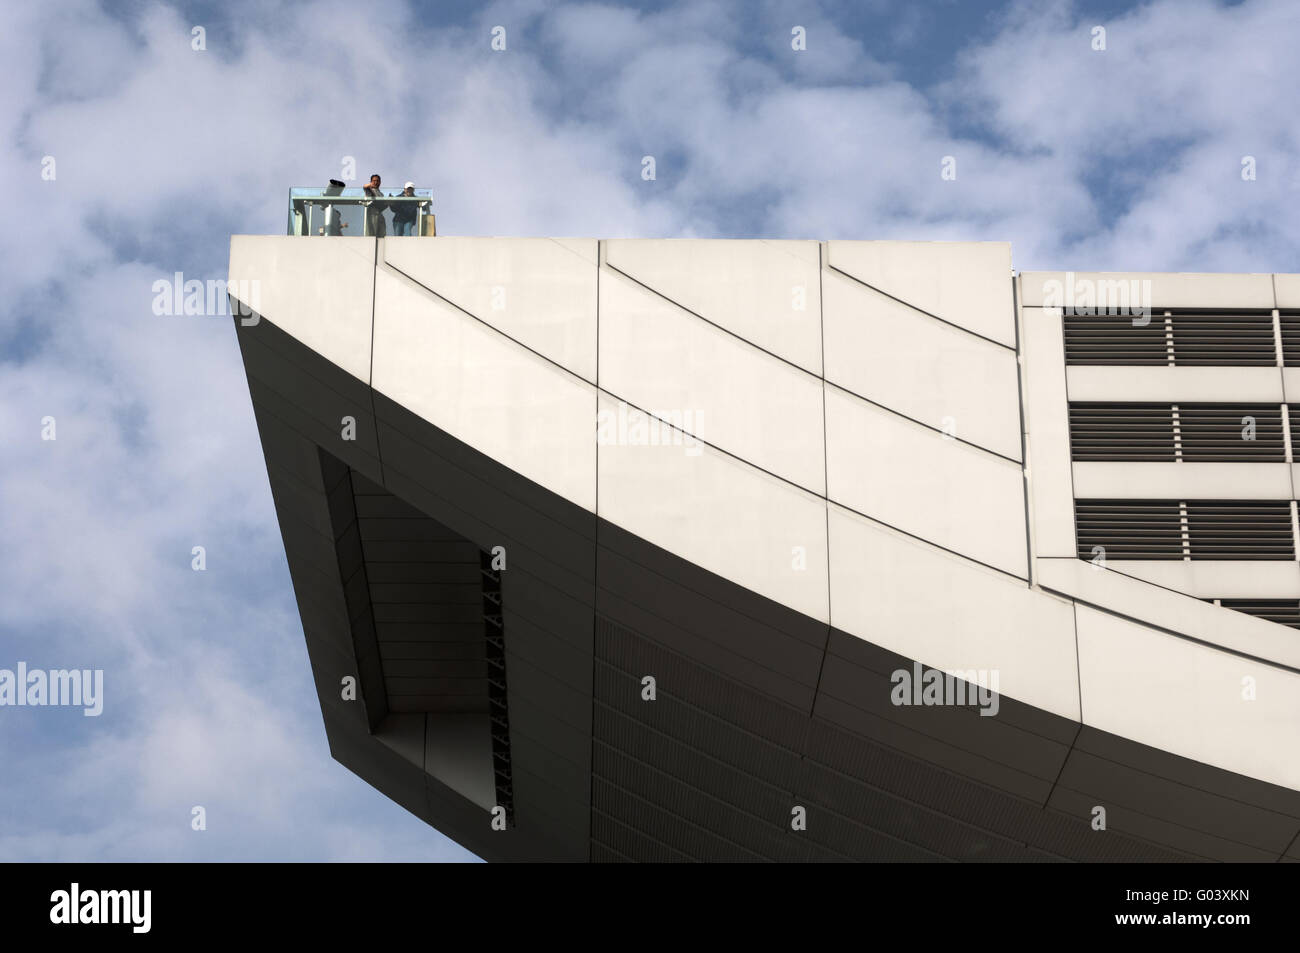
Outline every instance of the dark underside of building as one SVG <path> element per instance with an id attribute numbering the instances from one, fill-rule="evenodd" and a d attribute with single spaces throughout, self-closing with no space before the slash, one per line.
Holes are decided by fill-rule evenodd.
<path id="1" fill-rule="evenodd" d="M 336 760 L 414 814 L 484 859 L 532 861 L 1127 861 L 1300 859 L 1294 839 L 1300 794 L 1151 748 L 1003 697 L 996 717 L 983 717 L 974 706 L 896 706 L 890 703 L 890 674 L 914 662 L 786 608 L 642 540 L 531 482 L 384 397 L 264 320 L 236 327 L 331 751 Z M 1096 807 L 1105 808 L 1105 830 L 1095 830 Z"/>

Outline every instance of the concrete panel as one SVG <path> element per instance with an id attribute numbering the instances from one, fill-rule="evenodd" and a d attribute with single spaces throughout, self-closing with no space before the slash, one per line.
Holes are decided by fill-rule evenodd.
<path id="1" fill-rule="evenodd" d="M 595 443 L 592 437 L 596 389 L 462 313 L 401 276 L 382 269 L 376 275 L 374 389 L 500 463 L 589 511 L 595 508 Z"/>
<path id="2" fill-rule="evenodd" d="M 1003 695 L 999 703 L 998 723 L 1035 734 L 1068 748 L 1078 733 L 1078 723 Z M 831 656 L 837 656 L 868 672 L 888 676 L 900 668 L 911 668 L 915 660 L 832 627 L 830 638 L 827 644 L 828 664 Z"/>
<path id="3" fill-rule="evenodd" d="M 807 683 L 802 664 L 793 677 L 783 670 L 771 667 L 770 657 L 756 660 L 753 656 L 765 653 L 762 644 L 743 653 L 735 646 L 743 640 L 744 630 L 730 632 L 726 642 L 718 642 L 677 626 L 666 624 L 656 615 L 634 602 L 602 589 L 598 593 L 597 612 L 615 622 L 618 626 L 643 631 L 667 648 L 715 671 L 726 672 L 729 678 L 802 711 L 812 711 L 816 683 Z"/>
<path id="4" fill-rule="evenodd" d="M 828 269 L 823 285 L 827 380 L 911 418 L 1008 457 L 1020 460 L 1021 443 L 1016 353 L 943 322 Z"/>
<path id="5" fill-rule="evenodd" d="M 837 654 L 828 653 L 819 686 L 819 706 L 826 696 L 862 711 L 867 728 L 864 733 L 887 742 L 902 736 L 904 731 L 919 733 L 960 750 L 964 760 L 977 756 L 995 763 L 985 770 L 994 775 L 998 767 L 1051 782 L 1058 776 L 1069 746 L 1021 729 L 1004 717 L 999 696 L 997 715 L 983 715 L 964 705 L 900 705 L 893 703 L 897 687 L 896 672 L 902 671 L 914 676 L 916 669 L 910 661 L 879 673 L 862 667 Z M 975 686 L 964 681 L 961 690 L 970 706 L 976 704 Z M 870 726 L 871 719 L 888 722 L 889 726 Z M 915 750 L 917 745 L 894 745 L 905 750 Z"/>
<path id="6" fill-rule="evenodd" d="M 828 265 L 914 307 L 1010 347 L 1016 346 L 1012 292 L 1011 248 L 1007 243 L 979 242 L 828 241 Z"/>
<path id="7" fill-rule="evenodd" d="M 1290 403 L 1300 403 L 1300 368 L 1294 367 L 1283 367 L 1281 371 L 1283 382 L 1284 401 Z"/>
<path id="8" fill-rule="evenodd" d="M 1076 721 L 1079 716 L 1073 616 L 1069 603 L 1028 588 L 1006 576 L 899 534 L 832 504 L 830 515 L 832 625 L 870 642 L 945 671 L 974 669 L 998 673 L 997 692 Z"/>
<path id="9" fill-rule="evenodd" d="M 357 404 L 370 402 L 368 383 L 352 376 L 274 325 L 270 318 L 260 317 L 255 325 L 239 328 L 238 336 L 246 374 L 257 378 L 279 392 L 292 396 L 301 388 L 309 392 L 332 391 L 341 398 Z"/>
<path id="10" fill-rule="evenodd" d="M 892 720 L 881 718 L 826 693 L 818 693 L 816 717 L 851 733 L 861 740 L 869 740 L 940 768 L 954 776 L 959 776 L 1039 804 L 1046 801 L 1052 786 L 1052 779 L 1034 776 L 999 763 L 946 738 L 928 735 Z M 980 719 L 978 714 L 970 714 L 971 718 Z"/>
<path id="11" fill-rule="evenodd" d="M 384 261 L 442 297 L 594 384 L 596 369 L 596 284 L 597 240 L 582 239 L 450 237 L 432 238 L 384 238 L 381 253 Z"/>
<path id="12" fill-rule="evenodd" d="M 1138 499 L 1155 498 L 1185 500 L 1284 500 L 1293 497 L 1290 467 L 1284 463 L 1227 462 L 1076 462 L 1072 463 L 1074 494 L 1079 499 Z"/>
<path id="13" fill-rule="evenodd" d="M 945 436 L 830 386 L 826 387 L 828 493 L 832 500 L 894 527 L 1021 577 L 1027 576 L 1027 564 L 1023 478 L 1020 465 Z"/>
<path id="14" fill-rule="evenodd" d="M 1180 402 L 1281 403 L 1283 399 L 1282 378 L 1277 367 L 1207 367 L 1093 366 L 1079 365 L 1066 368 L 1069 401 L 1176 403 Z"/>
<path id="15" fill-rule="evenodd" d="M 607 628 L 635 634 L 765 693 L 784 700 L 803 711 L 809 711 L 821 667 L 827 627 L 801 615 L 663 552 L 626 532 L 602 522 L 598 564 L 598 613 L 618 625 Z M 680 665 L 659 658 L 654 669 L 605 654 L 606 659 L 623 665 L 629 671 L 659 672 L 661 689 L 667 686 L 666 668 Z M 718 691 L 707 696 L 719 702 Z M 741 609 L 732 609 L 729 603 L 738 603 Z M 630 654 L 629 642 L 620 642 Z M 598 625 L 598 646 L 603 631 Z M 791 626 L 787 617 L 799 620 Z"/>
<path id="16" fill-rule="evenodd" d="M 1275 307 L 1279 309 L 1288 310 L 1300 309 L 1300 274 L 1273 274 L 1273 279 L 1275 295 Z"/>
<path id="17" fill-rule="evenodd" d="M 1021 329 L 1028 488 L 1031 506 L 1030 518 L 1035 555 L 1074 556 L 1077 549 L 1074 516 L 1068 407 L 1064 361 L 1062 319 L 1060 309 L 1027 309 L 1021 310 Z"/>
<path id="18" fill-rule="evenodd" d="M 605 521 L 599 521 L 598 574 L 599 586 L 638 603 L 654 591 L 654 611 L 666 623 L 703 637 L 724 637 L 736 630 L 752 632 L 762 629 L 779 638 L 793 639 L 821 651 L 826 643 L 826 626 L 774 600 L 756 598 L 754 593 L 731 580 L 708 571 Z M 662 583 L 649 584 L 644 580 L 648 573 L 662 578 Z M 657 634 L 634 626 L 640 634 L 657 640 Z"/>
<path id="19" fill-rule="evenodd" d="M 1293 561 L 1176 561 L 1110 560 L 1109 568 L 1116 572 L 1142 579 L 1199 598 L 1219 598 L 1300 599 L 1300 563 Z"/>
<path id="20" fill-rule="evenodd" d="M 229 275 L 233 294 L 241 283 L 256 289 L 257 302 L 244 302 L 285 332 L 359 380 L 369 381 L 372 313 L 376 240 L 371 238 L 276 236 L 232 236 Z"/>
<path id="21" fill-rule="evenodd" d="M 817 242 L 778 240 L 614 239 L 605 242 L 606 263 L 707 320 L 819 376 L 822 365 L 819 282 L 820 252 Z"/>
<path id="22" fill-rule="evenodd" d="M 1274 305 L 1272 274 L 1076 272 L 1025 272 L 1020 275 L 1022 306 L 1049 307 L 1084 301 L 1088 282 L 1095 291 L 1104 287 L 1101 283 L 1123 283 L 1130 288 L 1136 281 L 1139 297 L 1145 298 L 1149 288 L 1149 304 L 1154 309 L 1272 309 Z M 1072 283 L 1075 290 L 1072 298 L 1069 287 Z"/>
<path id="23" fill-rule="evenodd" d="M 1237 811 L 1251 812 L 1260 810 L 1289 816 L 1300 826 L 1300 793 L 1220 769 L 1204 763 L 1185 759 L 1168 752 L 1083 725 L 1077 735 L 1074 746 L 1075 752 L 1088 753 L 1101 759 L 1140 770 L 1150 776 L 1173 780 L 1206 793 L 1238 801 Z"/>
<path id="24" fill-rule="evenodd" d="M 1278 755 L 1292 750 L 1300 727 L 1300 675 L 1194 643 L 1079 605 L 1077 614 L 1082 711 L 1085 724 L 1198 761 L 1292 789 L 1300 789 L 1300 760 Z M 1254 680 L 1255 698 L 1243 700 L 1243 679 Z"/>
<path id="25" fill-rule="evenodd" d="M 1062 558 L 1038 558 L 1035 564 L 1036 579 L 1044 588 L 1170 631 L 1181 633 L 1198 640 L 1295 668 L 1300 668 L 1300 643 L 1294 630 L 1230 609 L 1220 607 L 1124 574 L 1124 562 L 1115 564 L 1115 569 L 1102 568 L 1078 559 Z"/>
<path id="26" fill-rule="evenodd" d="M 375 398 L 385 462 L 385 486 L 485 551 L 499 544 L 508 548 L 515 574 L 522 565 L 546 580 L 546 584 L 590 604 L 594 571 L 592 545 L 596 534 L 594 514 L 554 494 L 458 440 L 378 393 Z"/>
<path id="27" fill-rule="evenodd" d="M 636 406 L 619 408 L 608 419 L 602 418 L 599 440 L 638 440 L 637 427 L 652 440 L 662 429 L 656 422 L 652 431 L 637 406 L 693 435 L 819 494 L 825 487 L 822 414 L 822 381 L 703 321 L 612 271 L 604 272 L 601 282 L 600 389 Z"/>
<path id="28" fill-rule="evenodd" d="M 598 515 L 633 533 L 708 570 L 823 622 L 827 620 L 825 501 L 706 446 L 698 456 L 687 456 L 682 447 L 614 445 L 599 447 L 600 494 Z M 602 413 L 616 413 L 616 402 L 602 393 L 599 406 Z"/>
<path id="29" fill-rule="evenodd" d="M 596 655 L 603 662 L 631 676 L 633 683 L 624 687 L 634 704 L 641 694 L 640 675 L 655 674 L 659 695 L 677 698 L 791 750 L 801 750 L 819 669 L 796 657 L 789 669 L 809 687 L 806 704 L 796 707 L 780 703 L 777 695 L 758 686 L 738 684 L 734 666 L 718 666 L 703 652 L 694 651 L 694 643 L 706 641 L 703 636 L 681 641 L 684 651 L 657 637 L 659 633 L 642 633 L 606 620 L 602 614 L 597 621 Z M 806 645 L 804 659 L 820 664 L 821 652 Z M 775 658 L 760 660 L 774 671 L 786 671 Z M 761 631 L 761 622 L 754 620 L 754 628 Z"/>

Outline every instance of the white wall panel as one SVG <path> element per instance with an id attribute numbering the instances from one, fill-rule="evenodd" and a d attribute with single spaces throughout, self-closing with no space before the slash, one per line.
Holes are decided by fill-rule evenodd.
<path id="1" fill-rule="evenodd" d="M 1188 366 L 1161 367 L 1143 366 L 1097 366 L 1077 365 L 1066 368 L 1070 401 L 1153 402 L 1282 402 L 1282 377 L 1277 367 L 1210 367 Z"/>
<path id="2" fill-rule="evenodd" d="M 1300 563 L 1293 561 L 1167 560 L 1112 560 L 1107 563 L 1109 569 L 1199 598 L 1217 598 L 1300 599 Z"/>
<path id="3" fill-rule="evenodd" d="M 606 263 L 698 315 L 818 376 L 822 366 L 819 283 L 820 252 L 818 242 L 782 240 L 615 239 L 606 241 Z"/>
<path id="4" fill-rule="evenodd" d="M 674 422 L 697 437 L 819 494 L 825 491 L 821 380 L 711 325 L 611 270 L 602 274 L 600 294 L 600 386 L 606 392 Z"/>
<path id="5" fill-rule="evenodd" d="M 1286 403 L 1300 403 L 1300 367 L 1283 367 L 1281 371 L 1283 382 L 1283 387 Z"/>
<path id="6" fill-rule="evenodd" d="M 1148 293 L 1152 309 L 1272 309 L 1274 305 L 1272 275 L 1265 274 L 1101 272 L 1021 272 L 1021 306 L 1049 307 L 1062 305 L 1070 300 L 1052 297 L 1067 294 L 1071 283 L 1075 290 L 1073 299 L 1076 304 L 1087 303 L 1087 289 L 1091 287 L 1094 305 L 1103 292 L 1119 294 L 1118 284 L 1123 283 L 1125 292 L 1131 295 L 1136 281 L 1138 305 Z"/>
<path id="7" fill-rule="evenodd" d="M 1027 460 L 1026 465 L 1035 555 L 1073 556 L 1076 550 L 1070 441 L 1061 313 L 1059 309 L 1024 308 L 1021 312 L 1021 324 Z"/>
<path id="8" fill-rule="evenodd" d="M 1008 346 L 1015 347 L 1010 244 L 994 242 L 832 241 L 828 242 L 828 265 L 912 306 Z"/>
<path id="9" fill-rule="evenodd" d="M 834 626 L 883 647 L 941 669 L 997 671 L 999 693 L 1077 721 L 1079 714 L 1072 604 L 1027 587 L 1013 579 L 890 530 L 833 504 L 830 509 L 831 621 Z"/>
<path id="10" fill-rule="evenodd" d="M 1275 307 L 1284 310 L 1293 310 L 1300 309 L 1300 274 L 1277 274 L 1273 275 L 1275 295 Z"/>
<path id="11" fill-rule="evenodd" d="M 938 320 L 829 269 L 823 285 L 827 379 L 866 398 L 933 427 L 955 433 L 960 438 L 1019 461 L 1021 444 L 1016 352 Z"/>
<path id="12" fill-rule="evenodd" d="M 828 385 L 826 393 L 828 490 L 831 498 L 854 510 L 949 549 L 1022 577 L 1028 573 L 1022 469 L 1019 465 L 943 435 Z"/>
<path id="13" fill-rule="evenodd" d="M 243 302 L 277 327 L 361 381 L 369 381 L 373 287 L 376 249 L 374 238 L 284 236 L 232 236 L 229 273 L 232 294 L 242 282 L 255 289 L 256 300 Z"/>
<path id="14" fill-rule="evenodd" d="M 1041 586 L 1090 604 L 1106 608 L 1160 628 L 1182 633 L 1197 639 L 1300 669 L 1300 641 L 1292 629 L 1188 596 L 1123 574 L 1124 562 L 1114 563 L 1115 571 L 1075 558 L 1038 558 L 1035 563 L 1035 578 Z"/>
<path id="15" fill-rule="evenodd" d="M 1073 462 L 1074 493 L 1078 499 L 1097 499 L 1101 498 L 1132 499 L 1284 500 L 1292 497 L 1290 467 L 1283 463 L 1221 462 Z"/>
<path id="16" fill-rule="evenodd" d="M 585 239 L 444 237 L 384 238 L 382 250 L 384 261 L 468 312 L 589 381 L 595 383 L 596 326 L 597 240 Z"/>
<path id="17" fill-rule="evenodd" d="M 595 510 L 595 388 L 524 348 L 399 275 L 382 267 L 376 274 L 373 388 L 459 439 L 541 485 L 590 510 Z"/>
<path id="18" fill-rule="evenodd" d="M 599 447 L 599 516 L 712 572 L 823 622 L 828 620 L 825 501 L 714 449 L 702 446 L 694 455 L 683 446 L 634 444 L 630 441 L 602 441 Z M 617 414 L 617 402 L 605 394 L 600 395 L 601 415 Z"/>
<path id="19" fill-rule="evenodd" d="M 1300 760 L 1292 756 L 1300 730 L 1300 675 L 1207 647 L 1079 605 L 1077 615 L 1083 720 L 1086 724 L 1178 755 L 1292 789 L 1300 789 Z M 1255 700 L 1243 699 L 1243 682 L 1247 677 L 1255 681 Z"/>

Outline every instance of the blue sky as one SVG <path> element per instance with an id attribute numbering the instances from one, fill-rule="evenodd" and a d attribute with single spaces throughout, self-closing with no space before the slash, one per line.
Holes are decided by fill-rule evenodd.
<path id="1" fill-rule="evenodd" d="M 1155 3 L 799 2 L 708 0 L 630 4 L 328 2 L 275 5 L 45 2 L 8 9 L 0 46 L 0 173 L 6 182 L 0 317 L 0 667 L 103 668 L 106 702 L 101 718 L 57 708 L 0 708 L 0 860 L 462 860 L 471 858 L 330 760 L 230 318 L 153 314 L 154 280 L 225 277 L 230 234 L 282 232 L 289 186 L 325 184 L 353 156 L 357 173 L 433 188 L 440 234 L 1010 240 L 1017 269 L 1300 272 L 1300 124 L 1293 103 L 1300 81 L 1300 7 L 1290 0 L 1175 0 Z M 192 806 L 206 807 L 208 830 L 191 831 Z M 206 547 L 207 571 L 190 570 L 194 545 Z M 507 50 L 491 50 L 491 29 L 505 26 Z M 792 27 L 806 28 L 807 49 L 791 50 Z M 205 28 L 206 51 L 190 48 L 193 26 Z M 44 417 L 55 417 L 57 440 L 40 439 Z M 656 179 L 641 179 L 643 156 L 655 156 Z M 944 156 L 956 159 L 956 179 L 940 178 Z M 1106 28 L 1106 50 L 1092 49 L 1093 27 Z M 1255 157 L 1256 179 L 1241 178 L 1245 156 Z M 54 179 L 41 178 L 44 157 L 54 157 Z"/>

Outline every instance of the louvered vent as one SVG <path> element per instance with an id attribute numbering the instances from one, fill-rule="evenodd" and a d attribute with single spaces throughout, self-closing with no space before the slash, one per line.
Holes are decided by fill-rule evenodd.
<path id="1" fill-rule="evenodd" d="M 1161 311 L 1150 314 L 1149 323 L 1135 325 L 1133 315 L 1064 315 L 1065 363 L 1072 365 L 1276 366 L 1277 358 L 1271 311 L 1174 311 L 1167 315 Z M 1300 318 L 1298 314 L 1296 321 L 1297 342 L 1300 346 Z M 1295 353 L 1300 361 L 1300 348 Z"/>
<path id="2" fill-rule="evenodd" d="M 1072 403 L 1069 408 L 1072 454 L 1073 461 L 1157 461 L 1171 462 L 1176 460 L 1172 411 L 1170 404 L 1152 404 Z"/>
<path id="3" fill-rule="evenodd" d="M 1218 602 L 1222 606 L 1283 625 L 1300 629 L 1300 600 L 1292 599 L 1223 599 Z"/>
<path id="4" fill-rule="evenodd" d="M 1221 314 L 1215 313 L 1177 313 L 1172 316 L 1174 364 L 1184 366 L 1276 366 L 1277 360 L 1275 339 L 1271 312 Z M 1153 323 L 1160 319 L 1153 316 Z"/>
<path id="5" fill-rule="evenodd" d="M 1300 366 L 1300 311 L 1280 311 L 1279 316 L 1284 362 L 1286 366 Z"/>
<path id="6" fill-rule="evenodd" d="M 1190 558 L 1196 560 L 1291 560 L 1295 559 L 1289 501 L 1242 501 L 1076 500 L 1076 521 L 1078 557 L 1089 560 L 1098 555 L 1098 546 L 1108 560 L 1154 560 Z"/>
<path id="7" fill-rule="evenodd" d="M 1082 559 L 1091 559 L 1103 552 L 1106 559 L 1135 560 L 1183 559 L 1184 543 L 1179 503 L 1175 501 L 1123 500 L 1076 500 L 1076 519 L 1078 555 Z"/>
<path id="8" fill-rule="evenodd" d="M 1169 365 L 1170 359 L 1163 317 L 1154 315 L 1148 324 L 1135 326 L 1130 316 L 1094 316 L 1065 314 L 1064 319 L 1064 336 L 1066 360 L 1067 365 Z"/>
<path id="9" fill-rule="evenodd" d="M 506 657 L 504 649 L 504 620 L 500 571 L 493 568 L 491 554 L 480 551 L 480 564 L 482 607 L 487 647 L 489 708 L 492 758 L 497 805 L 504 808 L 507 825 L 514 826 L 514 809 L 508 695 L 506 676 Z"/>
<path id="10" fill-rule="evenodd" d="M 1182 460 L 1201 462 L 1234 461 L 1285 462 L 1285 449 L 1280 406 L 1232 404 L 1179 404 L 1177 408 L 1177 444 Z"/>
<path id="11" fill-rule="evenodd" d="M 1280 406 L 1232 404 L 1155 404 L 1071 403 L 1069 410 L 1073 461 L 1208 462 L 1285 462 L 1285 449 Z"/>
<path id="12" fill-rule="evenodd" d="M 1290 515 L 1290 503 L 1286 501 L 1189 501 L 1186 505 L 1192 559 L 1249 560 L 1294 560 L 1295 556 Z"/>

